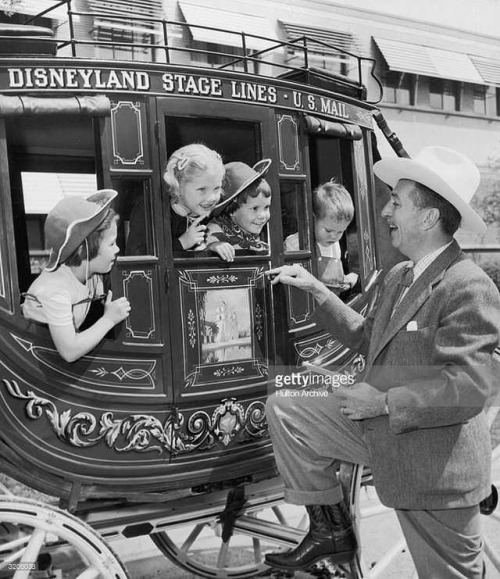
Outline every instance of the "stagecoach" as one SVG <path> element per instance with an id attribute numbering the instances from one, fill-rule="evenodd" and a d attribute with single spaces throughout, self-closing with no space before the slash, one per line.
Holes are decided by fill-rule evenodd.
<path id="1" fill-rule="evenodd" d="M 367 95 L 363 75 L 371 74 L 372 61 L 329 45 L 342 64 L 338 73 L 315 68 L 308 60 L 315 41 L 304 36 L 290 43 L 240 33 L 241 49 L 230 54 L 204 52 L 199 64 L 186 64 L 197 50 L 172 44 L 169 32 L 186 24 L 138 16 L 136 26 L 160 31 L 154 43 L 135 44 L 135 50 L 151 56 L 147 61 L 96 59 L 100 48 L 124 48 L 113 39 L 83 40 L 73 32 L 89 13 L 75 11 L 69 1 L 55 5 L 68 7 L 68 36 L 55 38 L 52 30 L 42 25 L 50 10 L 25 25 L 0 25 L 0 414 L 0 471 L 50 499 L 0 497 L 0 577 L 30 577 L 30 568 L 48 559 L 53 569 L 63 569 L 68 550 L 81 560 L 65 577 L 125 578 L 128 572 L 107 543 L 116 539 L 150 536 L 160 551 L 181 567 L 201 577 L 253 577 L 265 571 L 264 552 L 297 544 L 305 530 L 287 523 L 264 412 L 265 397 L 274 389 L 276 372 L 309 372 L 307 362 L 351 377 L 363 372 L 364 359 L 310 321 L 315 305 L 305 293 L 269 284 L 264 272 L 285 263 L 300 263 L 315 274 L 319 267 L 312 235 L 311 190 L 332 177 L 343 183 L 352 195 L 357 213 L 343 241 L 348 258 L 343 267 L 360 275 L 357 287 L 341 296 L 363 314 L 372 307 L 383 270 L 399 259 L 390 248 L 378 218 L 384 191 L 376 195 L 372 166 L 376 152 L 373 123 L 377 120 L 398 154 L 406 154 Z M 93 352 L 74 363 L 64 363 L 55 350 L 46 327 L 26 321 L 21 314 L 22 295 L 47 261 L 42 231 L 46 212 L 63 194 L 86 195 L 98 188 L 116 188 L 121 253 L 107 283 L 114 296 L 126 295 L 133 307 L 129 319 L 113 329 Z M 239 250 L 231 265 L 206 251 L 174 252 L 170 241 L 169 202 L 160 177 L 167 158 L 178 147 L 199 141 L 218 151 L 225 161 L 242 161 L 250 165 L 265 157 L 273 160 L 267 176 L 273 192 L 271 219 L 264 234 L 271 248 L 267 255 Z M 339 472 L 357 522 L 359 489 L 370 483 L 370 471 L 359 466 L 340 465 Z M 213 560 L 198 557 L 197 541 L 206 531 L 218 536 L 219 548 Z M 362 553 L 343 573 L 352 578 L 378 576 L 364 564 Z M 287 235 L 299 232 L 300 250 L 285 253 L 282 244 Z M 283 54 L 301 54 L 300 67 L 284 63 Z M 246 48 L 250 38 L 259 39 L 259 50 Z M 97 315 L 102 304 L 94 303 L 88 316 Z M 225 58 L 224 64 L 211 65 L 215 56 Z"/>

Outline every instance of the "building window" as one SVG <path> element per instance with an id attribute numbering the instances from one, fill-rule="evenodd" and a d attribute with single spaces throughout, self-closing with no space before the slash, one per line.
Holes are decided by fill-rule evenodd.
<path id="1" fill-rule="evenodd" d="M 134 31 L 132 25 L 130 25 L 131 30 L 117 27 L 113 28 L 98 27 L 94 33 L 96 42 L 102 41 L 109 44 L 98 44 L 98 58 L 117 60 L 132 60 L 148 61 L 155 58 L 152 55 L 152 50 L 142 45 L 154 45 L 154 39 L 151 34 Z"/>
<path id="2" fill-rule="evenodd" d="M 429 103 L 431 108 L 446 111 L 456 111 L 460 110 L 460 92 L 459 83 L 453 81 L 433 78 L 429 78 Z"/>
<path id="3" fill-rule="evenodd" d="M 475 114 L 482 115 L 486 115 L 486 87 L 482 85 L 473 85 L 473 110 Z M 497 91 L 497 104 L 498 102 L 498 89 Z"/>
<path id="4" fill-rule="evenodd" d="M 497 116 L 500 116 L 500 89 L 498 88 L 496 88 L 496 112 Z"/>
<path id="5" fill-rule="evenodd" d="M 198 63 L 215 67 L 226 65 L 229 70 L 244 70 L 244 65 L 242 60 L 237 60 L 241 55 L 241 48 L 226 45 L 222 45 L 204 42 L 193 41 L 191 45 L 196 51 L 191 52 L 193 63 Z"/>
<path id="6" fill-rule="evenodd" d="M 383 77 L 384 91 L 384 98 L 383 96 L 384 102 L 396 104 L 403 106 L 413 106 L 415 103 L 415 75 L 394 71 L 387 71 Z"/>

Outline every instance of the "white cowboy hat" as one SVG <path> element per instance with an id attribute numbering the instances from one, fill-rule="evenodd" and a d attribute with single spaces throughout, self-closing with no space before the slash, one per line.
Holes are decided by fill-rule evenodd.
<path id="1" fill-rule="evenodd" d="M 445 199 L 457 209 L 462 217 L 460 227 L 473 232 L 482 233 L 486 232 L 486 225 L 482 219 L 470 206 L 470 202 L 476 191 L 480 181 L 480 175 L 479 171 L 469 158 L 454 150 L 440 146 L 430 146 L 423 148 L 413 159 L 405 158 L 384 159 L 374 164 L 374 171 L 377 176 L 391 187 L 395 187 L 399 180 L 406 179 L 418 182 L 426 186 Z"/>
<path id="2" fill-rule="evenodd" d="M 45 270 L 53 271 L 71 255 L 84 241 L 104 220 L 108 214 L 111 203 L 118 193 L 110 189 L 103 189 L 85 199 L 75 196 L 67 197 L 59 201 L 46 217 L 45 228 L 46 247 L 50 250 L 49 260 Z"/>

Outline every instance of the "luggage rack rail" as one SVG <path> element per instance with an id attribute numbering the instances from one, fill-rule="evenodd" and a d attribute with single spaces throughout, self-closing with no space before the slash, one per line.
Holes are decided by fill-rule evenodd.
<path id="1" fill-rule="evenodd" d="M 60 24 L 55 38 L 42 38 L 43 42 L 56 43 L 56 54 L 60 56 L 83 57 L 89 57 L 85 52 L 85 47 L 99 47 L 120 50 L 119 60 L 137 60 L 186 66 L 186 55 L 190 66 L 215 69 L 229 69 L 264 77 L 290 77 L 297 73 L 311 72 L 350 88 L 364 89 L 366 76 L 371 76 L 382 91 L 381 83 L 374 73 L 375 59 L 357 54 L 321 40 L 304 35 L 290 40 L 283 40 L 242 32 L 236 32 L 214 27 L 144 15 L 111 13 L 104 11 L 82 11 L 73 9 L 71 0 L 63 0 L 25 20 L 26 25 L 43 25 L 55 10 L 67 6 L 68 21 Z M 121 40 L 101 38 L 88 40 L 78 37 L 78 28 L 75 20 L 83 17 L 91 18 L 107 23 L 104 28 L 110 30 L 115 26 L 123 32 Z M 178 38 L 192 38 L 192 29 L 202 29 L 206 34 L 214 33 L 214 41 L 192 46 Z M 319 68 L 313 64 L 320 53 L 324 53 L 337 67 Z M 227 45 L 219 43 L 221 33 L 233 39 Z M 141 43 L 135 40 L 134 30 L 139 30 L 143 38 Z M 299 66 L 289 63 L 290 55 L 300 62 Z M 231 46 L 231 53 L 224 50 L 226 46 Z M 258 49 L 252 48 L 256 43 L 260 44 Z M 136 51 L 143 51 L 144 55 L 138 55 Z"/>

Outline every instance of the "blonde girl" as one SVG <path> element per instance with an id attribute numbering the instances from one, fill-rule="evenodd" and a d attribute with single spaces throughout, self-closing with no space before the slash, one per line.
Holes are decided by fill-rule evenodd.
<path id="1" fill-rule="evenodd" d="M 164 181 L 171 200 L 171 229 L 174 251 L 205 248 L 206 226 L 203 222 L 210 214 L 221 198 L 224 173 L 224 166 L 218 153 L 201 144 L 191 144 L 176 150 L 169 158 L 163 176 Z"/>

